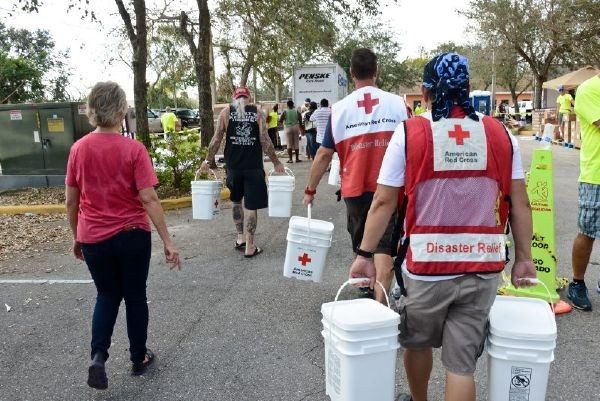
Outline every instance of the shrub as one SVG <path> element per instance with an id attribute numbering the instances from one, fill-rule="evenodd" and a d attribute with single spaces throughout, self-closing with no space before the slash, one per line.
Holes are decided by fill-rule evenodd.
<path id="1" fill-rule="evenodd" d="M 173 187 L 178 190 L 190 190 L 190 183 L 194 178 L 195 173 L 206 156 L 208 151 L 206 147 L 200 147 L 199 137 L 199 133 L 198 129 L 192 129 L 184 128 L 183 131 L 173 133 L 166 135 L 164 139 L 155 137 L 152 141 L 152 148 L 151 155 L 153 159 L 160 184 Z"/>

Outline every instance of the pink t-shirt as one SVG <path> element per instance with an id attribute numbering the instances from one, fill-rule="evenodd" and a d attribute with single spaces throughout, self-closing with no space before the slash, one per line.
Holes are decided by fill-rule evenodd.
<path id="1" fill-rule="evenodd" d="M 133 226 L 150 231 L 149 219 L 139 197 L 139 190 L 151 187 L 158 183 L 149 155 L 143 144 L 135 140 L 124 137 L 119 134 L 89 133 L 72 146 L 68 160 L 66 182 L 66 186 L 77 187 L 80 191 L 80 201 L 77 231 L 77 240 L 82 243 L 96 243 L 109 238 L 127 227 Z"/>

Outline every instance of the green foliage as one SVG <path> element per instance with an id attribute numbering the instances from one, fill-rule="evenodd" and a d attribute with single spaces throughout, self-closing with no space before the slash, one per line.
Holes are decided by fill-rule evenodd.
<path id="1" fill-rule="evenodd" d="M 0 22 L 0 103 L 8 102 L 13 103 L 32 101 L 57 100 L 65 100 L 68 96 L 66 89 L 70 73 L 66 65 L 68 58 L 68 53 L 55 51 L 55 44 L 48 31 L 41 30 L 31 31 L 20 29 L 9 28 Z"/>
<path id="2" fill-rule="evenodd" d="M 409 65 L 399 59 L 398 56 L 401 48 L 400 44 L 396 41 L 390 29 L 384 25 L 372 25 L 368 26 L 355 26 L 349 29 L 345 33 L 343 38 L 339 40 L 338 44 L 332 51 L 331 58 L 343 68 L 350 78 L 350 65 L 351 55 L 354 49 L 361 47 L 365 47 L 371 49 L 377 55 L 378 61 L 379 75 L 377 83 L 380 88 L 387 91 L 394 90 L 401 86 L 411 86 L 415 84 L 415 76 Z"/>
<path id="3" fill-rule="evenodd" d="M 468 8 L 461 12 L 470 19 L 480 36 L 492 43 L 504 43 L 512 47 L 519 57 L 528 64 L 535 78 L 536 97 L 534 107 L 539 108 L 541 104 L 541 84 L 548 79 L 552 68 L 558 63 L 571 64 L 578 61 L 591 61 L 600 55 L 600 40 L 597 35 L 600 28 L 600 3 L 596 0 L 470 0 Z"/>
<path id="4" fill-rule="evenodd" d="M 198 130 L 184 128 L 184 130 L 170 134 L 164 139 L 155 138 L 152 142 L 152 146 L 151 155 L 155 163 L 158 178 L 161 185 L 170 186 L 178 190 L 190 188 L 190 183 L 194 178 L 195 173 L 206 156 L 208 151 L 206 147 L 201 148 L 200 145 Z"/>
<path id="5" fill-rule="evenodd" d="M 191 100 L 181 92 L 187 87 L 196 85 L 193 60 L 189 53 L 185 40 L 181 35 L 178 28 L 170 23 L 151 21 L 149 32 L 148 45 L 149 57 L 148 64 L 156 75 L 156 79 L 149 84 L 148 101 L 153 107 L 163 108 L 169 105 L 176 107 L 195 107 Z"/>

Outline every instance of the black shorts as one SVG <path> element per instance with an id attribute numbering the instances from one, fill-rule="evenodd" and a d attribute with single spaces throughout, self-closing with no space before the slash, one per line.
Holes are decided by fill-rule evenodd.
<path id="1" fill-rule="evenodd" d="M 230 198 L 232 202 L 240 203 L 244 199 L 244 207 L 249 210 L 256 210 L 268 207 L 268 198 L 267 187 L 265 179 L 265 173 L 263 169 L 233 170 L 228 168 L 227 173 L 226 185 L 231 193 Z"/>
<path id="2" fill-rule="evenodd" d="M 347 213 L 347 229 L 351 237 L 353 250 L 359 247 L 362 241 L 367 217 L 371 204 L 371 202 L 350 202 L 346 201 Z M 393 244 L 393 237 L 397 216 L 395 212 L 394 214 L 388 223 L 386 230 L 377 247 L 374 253 L 381 254 L 394 255 L 397 244 Z"/>

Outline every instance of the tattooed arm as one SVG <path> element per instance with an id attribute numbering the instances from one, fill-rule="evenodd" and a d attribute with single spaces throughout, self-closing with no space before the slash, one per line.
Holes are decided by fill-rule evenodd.
<path id="1" fill-rule="evenodd" d="M 206 159 L 201 166 L 201 170 L 205 172 L 208 171 L 210 166 L 215 164 L 215 156 L 218 151 L 222 141 L 227 128 L 228 123 L 229 107 L 226 107 L 220 114 L 217 123 L 217 128 L 212 138 L 208 148 L 208 153 Z"/>
<path id="2" fill-rule="evenodd" d="M 279 160 L 275 152 L 273 144 L 269 136 L 266 124 L 265 116 L 262 112 L 258 112 L 258 122 L 260 134 L 260 141 L 262 148 L 263 152 L 268 156 L 274 165 L 275 169 L 278 173 L 284 172 L 284 168 L 282 163 Z"/>

